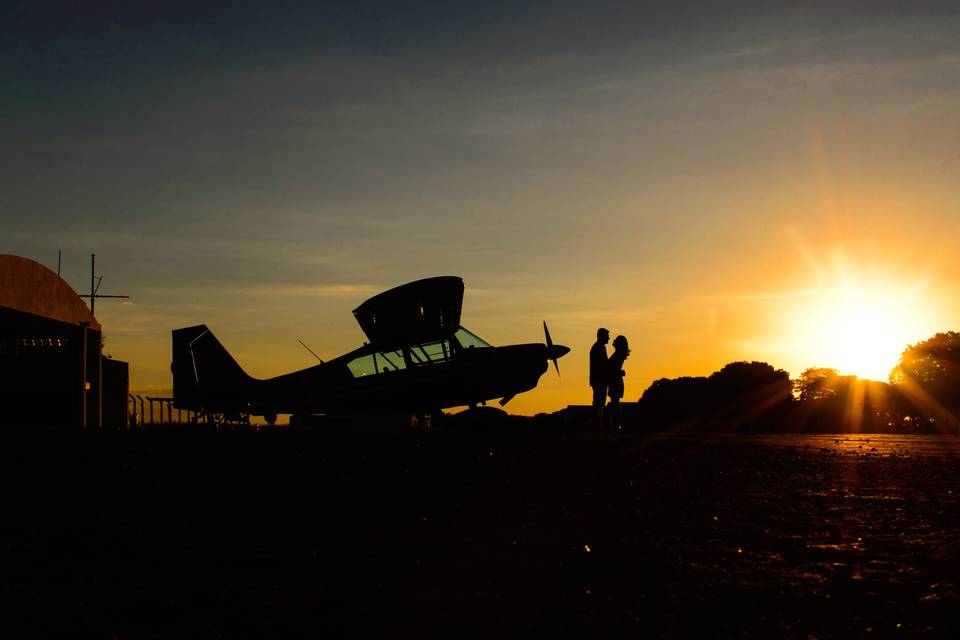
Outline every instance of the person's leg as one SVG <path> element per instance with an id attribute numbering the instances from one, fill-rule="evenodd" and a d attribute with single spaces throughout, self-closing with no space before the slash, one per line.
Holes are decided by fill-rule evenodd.
<path id="1" fill-rule="evenodd" d="M 595 386 L 593 389 L 593 422 L 592 429 L 594 433 L 598 433 L 602 431 L 602 426 L 604 407 L 606 400 L 606 388 L 601 386 Z"/>
<path id="2" fill-rule="evenodd" d="M 610 402 L 607 408 L 608 420 L 608 428 L 610 432 L 617 432 L 620 428 L 620 398 L 615 396 L 610 398 Z"/>

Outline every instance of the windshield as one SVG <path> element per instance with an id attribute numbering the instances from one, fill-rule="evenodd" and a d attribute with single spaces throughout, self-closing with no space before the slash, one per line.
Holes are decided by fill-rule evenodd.
<path id="1" fill-rule="evenodd" d="M 455 336 L 457 340 L 462 347 L 467 349 L 472 348 L 482 348 L 491 347 L 491 345 L 462 326 L 456 332 Z"/>

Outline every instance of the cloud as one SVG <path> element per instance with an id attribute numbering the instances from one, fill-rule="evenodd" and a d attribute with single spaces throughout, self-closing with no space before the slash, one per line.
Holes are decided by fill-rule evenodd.
<path id="1" fill-rule="evenodd" d="M 736 302 L 760 302 L 764 301 L 815 297 L 836 290 L 833 288 L 813 288 L 790 291 L 774 292 L 765 292 L 725 293 L 689 296 L 687 300 L 691 302 L 702 303 L 708 302 L 713 303 Z"/>
<path id="2" fill-rule="evenodd" d="M 367 295 L 384 290 L 381 286 L 363 284 L 333 284 L 312 286 L 308 285 L 290 285 L 277 284 L 273 285 L 261 285 L 239 289 L 235 292 L 251 295 L 285 296 L 302 297 L 330 297 L 349 296 L 361 294 Z"/>

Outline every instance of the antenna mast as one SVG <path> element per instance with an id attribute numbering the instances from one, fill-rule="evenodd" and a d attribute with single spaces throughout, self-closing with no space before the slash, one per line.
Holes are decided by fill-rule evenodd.
<path id="1" fill-rule="evenodd" d="M 298 338 L 298 342 L 308 351 L 318 360 L 322 363 L 324 362 L 316 353 L 305 344 L 302 340 Z"/>
<path id="2" fill-rule="evenodd" d="M 95 274 L 95 254 L 91 254 L 91 277 L 90 294 L 80 294 L 80 297 L 86 297 L 90 298 L 90 307 L 91 315 L 94 315 L 95 307 L 95 299 L 100 298 L 129 299 L 129 295 L 118 295 L 98 294 L 99 285 L 102 280 L 102 275 L 98 279 Z"/>

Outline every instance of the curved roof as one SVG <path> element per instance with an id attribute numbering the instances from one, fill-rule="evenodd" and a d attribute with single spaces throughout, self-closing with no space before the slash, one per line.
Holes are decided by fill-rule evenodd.
<path id="1" fill-rule="evenodd" d="M 0 255 L 0 306 L 58 321 L 73 324 L 89 323 L 92 329 L 101 330 L 100 325 L 84 302 L 66 281 L 46 267 L 32 260 L 12 255 Z"/>
<path id="2" fill-rule="evenodd" d="M 442 339 L 451 336 L 459 327 L 464 287 L 462 279 L 454 276 L 442 276 L 419 280 L 396 287 L 370 298 L 353 311 L 358 322 L 372 344 L 381 348 L 387 348 Z"/>

